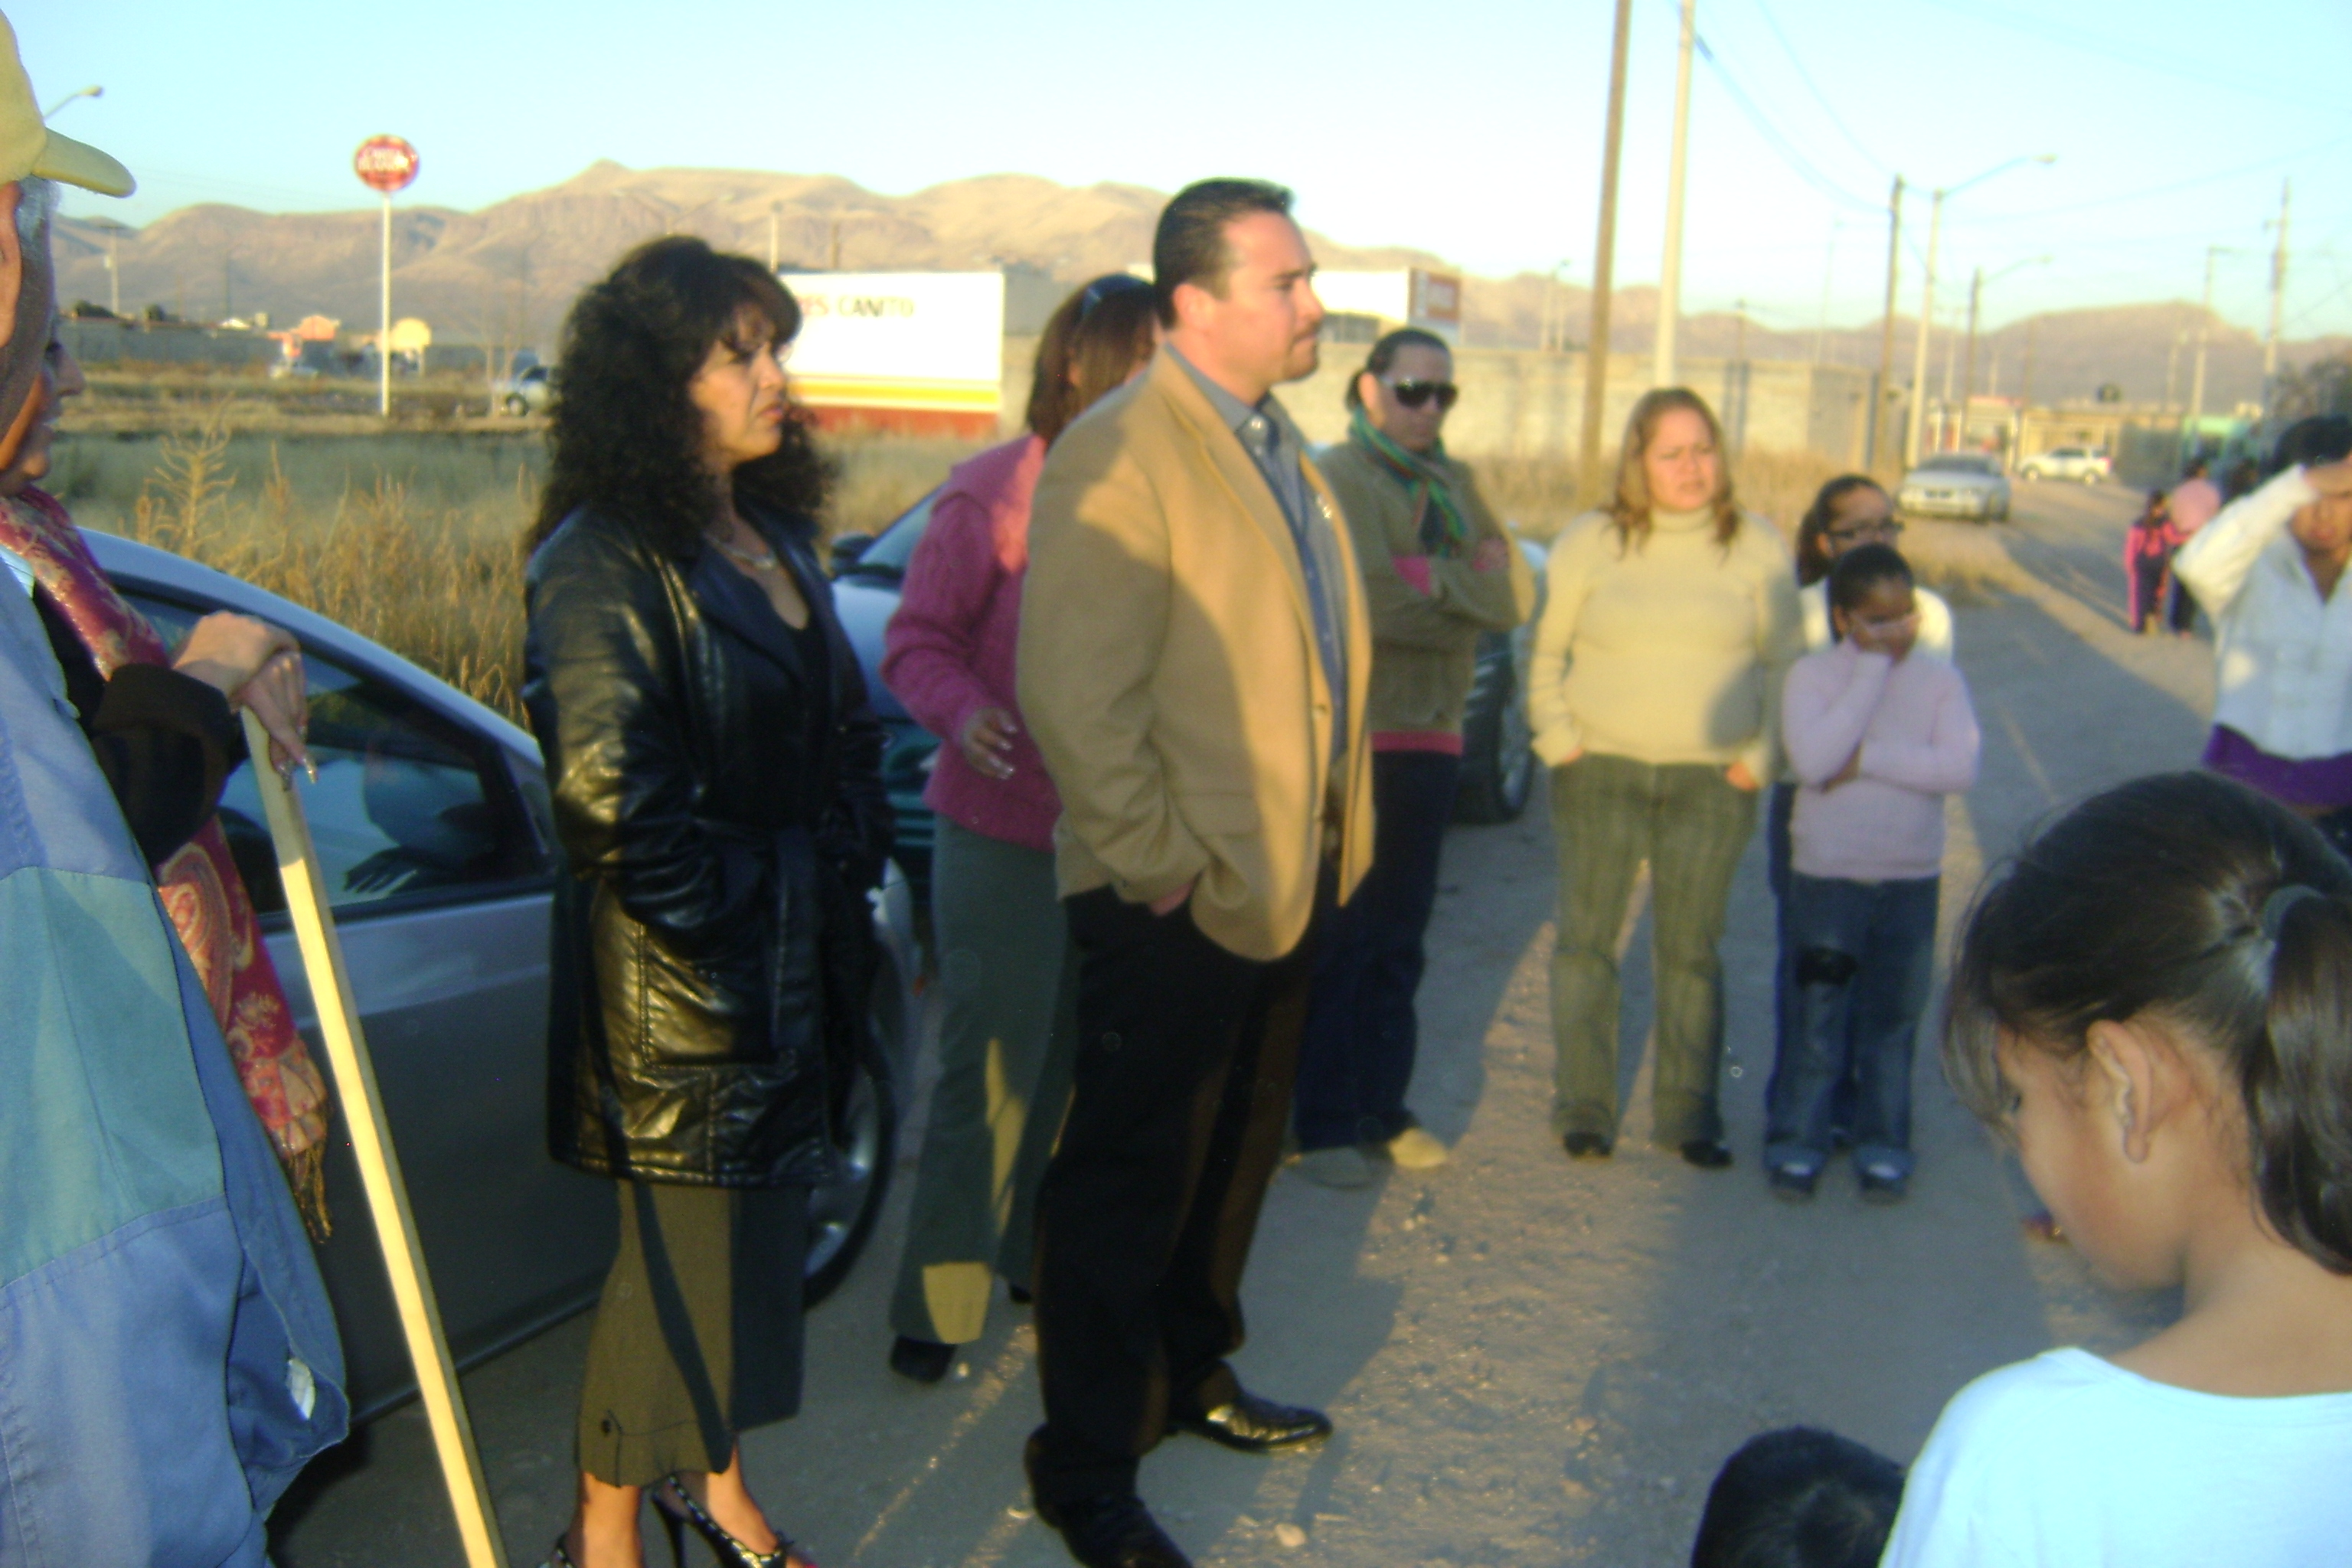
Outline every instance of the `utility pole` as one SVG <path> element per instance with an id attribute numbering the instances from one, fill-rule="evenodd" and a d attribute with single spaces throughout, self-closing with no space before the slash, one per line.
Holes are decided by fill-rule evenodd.
<path id="1" fill-rule="evenodd" d="M 773 275 L 779 267 L 779 226 L 781 202 L 772 200 L 769 205 L 767 260 L 769 271 Z"/>
<path id="2" fill-rule="evenodd" d="M 1812 363 L 1818 366 L 1823 360 L 1837 241 L 1842 221 L 1833 218 L 1825 255 L 1823 279 Z"/>
<path id="3" fill-rule="evenodd" d="M 1632 0 L 1616 0 L 1610 89 L 1605 124 L 1604 151 L 1584 395 L 1579 477 L 1580 489 L 1596 484 L 1609 367 L 1614 229 L 1626 81 Z"/>
<path id="4" fill-rule="evenodd" d="M 1892 373 L 1898 278 L 1901 213 L 1905 182 L 1899 174 L 1894 179 L 1889 205 L 1889 233 L 1881 347 L 1865 456 L 1865 467 L 1874 468 L 1879 459 L 1881 438 L 1892 394 Z"/>
<path id="5" fill-rule="evenodd" d="M 836 216 L 830 222 L 829 270 L 836 272 L 840 270 L 841 261 L 841 247 L 842 220 Z"/>
<path id="6" fill-rule="evenodd" d="M 2033 371 L 2035 363 L 2036 338 L 2039 317 L 2029 318 L 2023 360 L 2020 399 L 2021 411 L 2031 406 Z"/>
<path id="7" fill-rule="evenodd" d="M 1653 385 L 1662 387 L 1676 384 L 1676 340 L 1678 325 L 1689 110 L 1695 35 L 1695 0 L 1681 0 L 1675 114 L 1668 180 L 1666 225 L 1654 348 Z"/>
<path id="8" fill-rule="evenodd" d="M 2208 345 L 2212 309 L 2215 262 L 2221 247 L 2208 245 L 2202 309 L 2198 324 L 2197 340 L 2192 375 L 2189 419 L 2192 441 L 2202 441 L 2197 428 L 2200 426 L 2204 406 Z"/>
<path id="9" fill-rule="evenodd" d="M 1953 195 L 2028 162 L 2046 166 L 2056 160 L 2054 153 L 2026 157 L 2012 158 L 1954 186 L 1937 188 L 1932 196 L 1930 230 L 1925 266 L 1923 304 L 1918 327 L 1906 449 L 1906 463 L 1916 461 L 1920 433 L 1942 206 L 1947 195 Z"/>
<path id="10" fill-rule="evenodd" d="M 1747 346 L 1747 321 L 1746 300 L 1742 298 L 1735 301 L 1736 318 L 1731 391 L 1735 410 L 1728 422 L 1727 438 L 1732 455 L 1736 456 L 1744 447 L 1748 381 Z"/>
<path id="11" fill-rule="evenodd" d="M 2273 260 L 2268 328 L 2264 346 L 2263 388 L 2263 414 L 2270 414 L 2274 394 L 2287 262 L 2291 182 L 2283 182 L 2281 207 Z"/>
<path id="12" fill-rule="evenodd" d="M 1958 407 L 1959 445 L 1965 447 L 1967 443 L 1969 405 L 1974 394 L 1977 341 L 1983 276 L 1982 268 L 1973 269 L 1966 331 L 1966 348 Z"/>
<path id="13" fill-rule="evenodd" d="M 1940 230 L 1940 215 L 1947 192 L 1940 188 L 1933 192 L 1929 237 L 1926 259 L 1922 306 L 1917 329 L 1904 460 L 1906 467 L 1916 465 L 1919 455 L 1930 332 L 1934 301 L 1936 259 Z"/>

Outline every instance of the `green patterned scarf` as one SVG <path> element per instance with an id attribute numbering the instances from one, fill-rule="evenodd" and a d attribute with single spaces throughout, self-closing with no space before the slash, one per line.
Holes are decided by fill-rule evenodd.
<path id="1" fill-rule="evenodd" d="M 1350 436 L 1385 470 L 1413 493 L 1418 533 L 1424 554 L 1457 559 L 1470 554 L 1472 544 L 1469 523 L 1453 490 L 1441 440 L 1427 455 L 1412 453 L 1374 426 L 1360 407 L 1352 416 Z"/>

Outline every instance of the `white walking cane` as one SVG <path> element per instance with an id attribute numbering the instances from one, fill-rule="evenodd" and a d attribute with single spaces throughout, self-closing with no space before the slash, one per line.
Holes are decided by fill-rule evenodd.
<path id="1" fill-rule="evenodd" d="M 321 886 L 316 854 L 299 800 L 269 763 L 269 739 L 249 708 L 242 714 L 254 774 L 274 843 L 285 897 L 307 973 L 313 1005 L 347 1125 L 469 1568 L 507 1568 L 464 1400 L 445 1335 L 332 919 Z"/>

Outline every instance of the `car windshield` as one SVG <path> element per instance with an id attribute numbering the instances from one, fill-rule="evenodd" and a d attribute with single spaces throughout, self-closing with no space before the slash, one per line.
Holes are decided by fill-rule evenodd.
<path id="1" fill-rule="evenodd" d="M 1920 464 L 1920 472 L 1995 475 L 1998 470 L 1991 458 L 1975 454 L 1953 453 L 1928 458 Z"/>
<path id="2" fill-rule="evenodd" d="M 853 574 L 902 578 L 913 553 L 928 526 L 939 491 L 934 489 L 887 527 L 848 569 Z"/>

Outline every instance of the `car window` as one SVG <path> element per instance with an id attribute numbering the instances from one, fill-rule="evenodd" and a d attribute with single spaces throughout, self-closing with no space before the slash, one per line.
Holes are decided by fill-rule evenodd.
<path id="1" fill-rule="evenodd" d="M 915 550 L 927 528 L 940 490 L 934 489 L 886 528 L 859 558 L 851 571 L 902 577 Z"/>
<path id="2" fill-rule="evenodd" d="M 308 738 L 319 778 L 299 787 L 331 904 L 339 914 L 404 897 L 468 889 L 484 890 L 546 875 L 549 864 L 498 748 L 385 683 L 314 652 L 305 651 L 311 724 Z M 233 772 L 223 792 L 219 819 L 257 911 L 266 914 L 284 910 L 285 900 L 249 760 Z M 201 612 L 172 601 L 127 595 L 171 644 L 178 644 Z"/>
<path id="3" fill-rule="evenodd" d="M 1987 474 L 1994 471 L 1990 459 L 1982 457 L 1965 454 L 1946 454 L 1927 458 L 1920 465 L 1923 470 L 1937 472 L 1955 472 Z"/>

